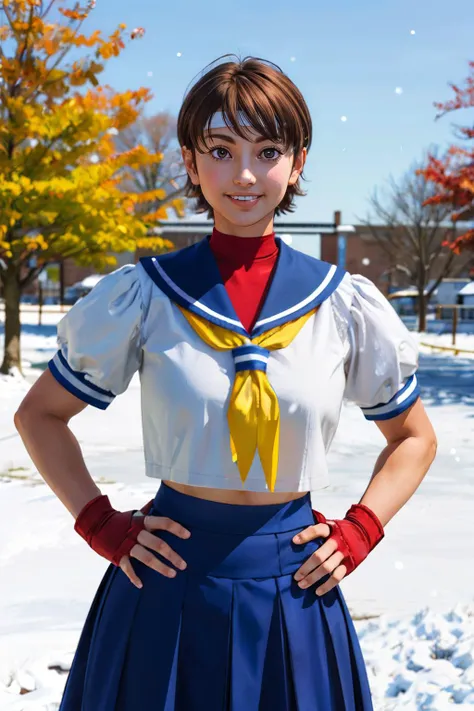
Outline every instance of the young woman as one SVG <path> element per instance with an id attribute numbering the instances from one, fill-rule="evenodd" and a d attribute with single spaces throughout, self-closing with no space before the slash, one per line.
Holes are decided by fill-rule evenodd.
<path id="1" fill-rule="evenodd" d="M 178 135 L 188 175 L 187 192 L 214 221 L 213 234 L 189 247 L 114 270 L 68 312 L 58 326 L 58 352 L 22 402 L 14 422 L 39 471 L 75 519 L 75 529 L 95 551 L 111 562 L 89 611 L 63 695 L 60 711 L 369 711 L 372 707 L 367 675 L 357 636 L 338 583 L 358 566 L 383 537 L 386 524 L 415 492 L 434 458 L 436 439 L 420 400 L 416 379 L 417 345 L 386 300 L 370 281 L 298 252 L 274 236 L 273 216 L 291 211 L 311 141 L 311 120 L 304 98 L 289 78 L 275 65 L 255 58 L 233 61 L 227 57 L 200 77 L 186 96 L 178 118 Z M 104 410 L 126 388 L 135 372 L 140 371 L 146 475 L 162 480 L 155 497 L 142 511 L 117 512 L 91 479 L 67 422 L 89 404 Z M 343 398 L 358 403 L 368 421 L 373 419 L 387 440 L 363 497 L 338 521 L 311 510 L 310 492 L 328 485 L 326 453 L 336 430 Z"/>

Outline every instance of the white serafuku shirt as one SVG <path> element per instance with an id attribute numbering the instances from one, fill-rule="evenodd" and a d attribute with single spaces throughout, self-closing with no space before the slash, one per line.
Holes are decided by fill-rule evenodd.
<path id="1" fill-rule="evenodd" d="M 267 376 L 278 398 L 280 410 L 279 462 L 275 491 L 305 491 L 329 485 L 326 456 L 338 424 L 343 399 L 357 403 L 368 420 L 390 419 L 410 407 L 420 395 L 415 374 L 418 356 L 416 342 L 384 296 L 371 281 L 297 251 L 278 239 L 279 257 L 268 294 L 252 333 L 247 333 L 239 321 L 218 271 L 207 237 L 189 247 L 122 267 L 105 276 L 89 294 L 76 303 L 58 324 L 58 351 L 49 364 L 52 374 L 72 394 L 94 406 L 105 410 L 117 395 L 125 391 L 135 371 L 140 372 L 143 434 L 146 475 L 197 486 L 254 491 L 268 491 L 257 450 L 245 484 L 241 482 L 237 465 L 231 459 L 227 410 L 235 372 L 233 351 L 218 351 L 204 343 L 186 320 L 177 305 L 198 313 L 212 322 L 251 338 L 319 307 L 288 346 L 269 353 Z"/>

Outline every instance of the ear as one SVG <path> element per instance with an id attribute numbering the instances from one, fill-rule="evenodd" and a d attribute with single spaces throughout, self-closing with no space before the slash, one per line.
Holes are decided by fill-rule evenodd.
<path id="1" fill-rule="evenodd" d="M 200 183 L 199 177 L 196 169 L 193 152 L 184 145 L 181 150 L 183 160 L 186 170 L 191 181 L 195 185 L 199 185 Z"/>
<path id="2" fill-rule="evenodd" d="M 302 172 L 306 161 L 307 153 L 307 149 L 303 147 L 299 154 L 295 157 L 291 174 L 288 183 L 289 185 L 293 185 L 296 183 Z"/>

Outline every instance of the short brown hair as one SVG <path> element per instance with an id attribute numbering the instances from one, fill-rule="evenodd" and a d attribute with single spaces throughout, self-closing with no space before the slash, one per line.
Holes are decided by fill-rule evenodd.
<path id="1" fill-rule="evenodd" d="M 229 128 L 242 138 L 247 139 L 252 129 L 269 140 L 282 140 L 286 150 L 292 149 L 295 155 L 304 147 L 309 150 L 312 137 L 312 123 L 307 105 L 300 91 L 284 72 L 275 64 L 259 58 L 246 57 L 242 60 L 222 62 L 210 69 L 206 67 L 207 71 L 191 88 L 186 95 L 179 113 L 177 131 L 180 145 L 191 149 L 194 156 L 196 150 L 202 153 L 206 144 L 204 134 L 214 113 L 221 111 Z M 186 197 L 197 198 L 196 213 L 207 212 L 208 219 L 213 217 L 213 210 L 205 198 L 199 185 L 194 185 L 188 176 L 185 188 Z M 276 215 L 295 211 L 294 197 L 307 194 L 300 188 L 299 180 L 293 185 L 289 185 L 282 200 L 275 210 Z M 239 124 L 239 112 L 251 123 L 248 129 Z M 236 55 L 225 55 L 216 62 Z"/>

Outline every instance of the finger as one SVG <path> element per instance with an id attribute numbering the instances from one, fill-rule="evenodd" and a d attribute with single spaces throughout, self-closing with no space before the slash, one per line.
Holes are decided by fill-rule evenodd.
<path id="1" fill-rule="evenodd" d="M 327 524 L 322 523 L 320 524 L 312 525 L 308 527 L 302 531 L 293 538 L 293 542 L 299 544 L 305 543 L 315 539 L 315 538 L 322 537 L 326 538 L 330 535 L 331 529 Z"/>
<path id="2" fill-rule="evenodd" d="M 167 517 L 157 516 L 146 516 L 144 523 L 145 527 L 148 531 L 161 530 L 166 530 L 181 538 L 185 539 L 191 537 L 191 532 L 175 521 Z"/>
<path id="3" fill-rule="evenodd" d="M 135 558 L 162 575 L 172 578 L 176 576 L 176 571 L 162 563 L 151 551 L 136 543 L 130 551 L 130 556 Z"/>
<path id="4" fill-rule="evenodd" d="M 153 550 L 182 570 L 184 570 L 187 566 L 185 561 L 162 539 L 144 529 L 137 535 L 137 540 L 142 546 Z"/>
<path id="5" fill-rule="evenodd" d="M 337 544 L 332 538 L 323 544 L 322 546 L 312 553 L 299 569 L 295 572 L 294 576 L 295 580 L 300 580 L 307 576 L 310 573 L 321 565 L 337 551 Z"/>
<path id="6" fill-rule="evenodd" d="M 120 561 L 119 565 L 122 570 L 125 574 L 136 587 L 140 589 L 143 587 L 143 584 L 139 577 L 136 575 L 129 557 L 127 556 L 123 556 Z"/>
<path id="7" fill-rule="evenodd" d="M 338 585 L 345 576 L 347 572 L 347 569 L 345 565 L 340 565 L 333 573 L 331 577 L 324 584 L 317 588 L 318 589 L 314 592 L 319 596 L 323 595 Z"/>
<path id="8" fill-rule="evenodd" d="M 318 566 L 306 574 L 298 583 L 299 587 L 304 588 L 309 587 L 328 575 L 332 575 L 335 570 L 340 564 L 345 556 L 339 551 L 337 551 Z"/>

